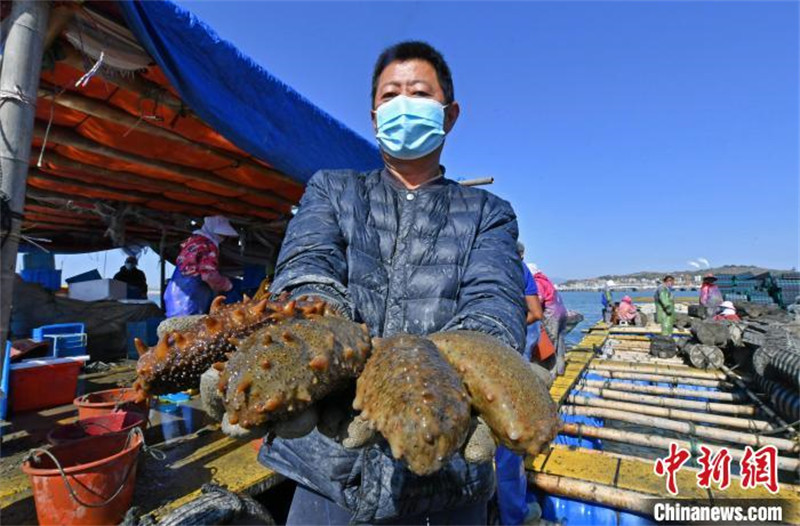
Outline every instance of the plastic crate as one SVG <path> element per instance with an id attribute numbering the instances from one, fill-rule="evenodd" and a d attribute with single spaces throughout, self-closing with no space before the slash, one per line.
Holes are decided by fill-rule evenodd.
<path id="1" fill-rule="evenodd" d="M 58 358 L 65 357 L 71 357 L 85 355 L 87 347 L 87 337 L 84 323 L 66 323 L 43 326 L 33 329 L 32 337 L 36 341 L 50 340 L 53 351 L 53 356 Z"/>
<path id="2" fill-rule="evenodd" d="M 157 328 L 160 323 L 163 319 L 162 317 L 153 317 L 145 320 L 133 322 L 127 322 L 126 327 L 127 357 L 130 359 L 138 359 L 138 353 L 135 344 L 135 338 L 138 338 L 148 346 L 153 346 L 158 343 Z"/>
<path id="3" fill-rule="evenodd" d="M 55 262 L 54 255 L 51 253 L 38 250 L 23 254 L 23 268 L 27 270 L 51 270 L 55 269 Z"/>
<path id="4" fill-rule="evenodd" d="M 62 358 L 36 359 L 10 365 L 10 373 L 11 409 L 16 412 L 47 408 L 69 404 L 75 397 L 80 370 L 84 362 L 89 360 L 89 356 L 81 356 Z"/>
<path id="5" fill-rule="evenodd" d="M 49 290 L 59 290 L 61 287 L 61 270 L 43 269 L 24 269 L 19 272 L 23 280 L 30 283 L 36 283 Z"/>

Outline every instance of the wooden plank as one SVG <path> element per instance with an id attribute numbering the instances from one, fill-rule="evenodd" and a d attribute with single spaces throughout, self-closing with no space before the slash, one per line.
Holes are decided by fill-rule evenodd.
<path id="1" fill-rule="evenodd" d="M 603 484 L 608 485 L 613 485 L 619 459 L 611 456 L 585 454 L 580 448 L 573 450 L 565 448 L 554 448 L 550 454 L 541 471 L 547 474 L 556 475 Z"/>
<path id="2" fill-rule="evenodd" d="M 654 460 L 633 460 L 625 459 L 620 461 L 616 484 L 617 488 L 632 490 L 664 498 L 669 497 L 666 487 L 666 478 L 657 476 L 654 472 Z M 705 500 L 709 499 L 710 495 L 707 490 L 697 487 L 696 480 L 696 471 L 684 466 L 676 475 L 679 492 L 678 497 Z"/>

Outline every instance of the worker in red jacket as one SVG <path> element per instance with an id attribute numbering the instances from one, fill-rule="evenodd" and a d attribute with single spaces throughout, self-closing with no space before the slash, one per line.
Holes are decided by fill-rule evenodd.
<path id="1" fill-rule="evenodd" d="M 224 216 L 205 217 L 203 227 L 197 230 L 181 245 L 181 249 L 176 261 L 176 268 L 165 292 L 166 317 L 206 314 L 215 294 L 229 291 L 232 287 L 231 281 L 219 272 L 219 245 L 225 237 L 238 237 L 238 233 Z"/>

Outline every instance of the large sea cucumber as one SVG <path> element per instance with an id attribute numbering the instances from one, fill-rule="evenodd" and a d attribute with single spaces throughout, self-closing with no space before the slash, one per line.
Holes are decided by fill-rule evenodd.
<path id="1" fill-rule="evenodd" d="M 459 373 L 471 397 L 471 403 L 485 421 L 501 444 L 518 453 L 536 454 L 556 436 L 559 423 L 556 405 L 552 400 L 545 384 L 530 368 L 519 353 L 490 336 L 472 331 L 454 331 L 433 334 L 429 337 L 452 367 Z"/>
<path id="2" fill-rule="evenodd" d="M 302 303 L 281 301 L 271 302 L 265 299 L 258 302 L 246 298 L 241 302 L 225 305 L 221 295 L 213 301 L 209 314 L 185 330 L 170 332 L 161 337 L 157 345 L 149 349 L 137 338 L 136 346 L 140 356 L 137 366 L 137 378 L 133 385 L 141 397 L 164 394 L 198 387 L 200 376 L 215 363 L 225 360 L 227 354 L 235 351 L 235 343 L 265 325 L 325 309 L 324 303 Z"/>
<path id="3" fill-rule="evenodd" d="M 468 396 L 460 378 L 442 357 L 431 342 L 422 337 L 406 335 L 376 340 L 372 355 L 358 381 L 353 407 L 362 411 L 361 416 L 372 423 L 388 442 L 394 458 L 405 460 L 410 470 L 419 475 L 427 475 L 440 469 L 445 461 L 463 445 L 470 426 L 470 409 Z"/>
<path id="4" fill-rule="evenodd" d="M 268 422 L 276 422 L 297 414 L 310 405 L 326 396 L 338 388 L 353 382 L 362 370 L 371 350 L 371 343 L 367 327 L 336 316 L 312 315 L 305 319 L 296 319 L 261 328 L 239 343 L 238 349 L 221 368 L 220 389 L 224 394 L 224 402 L 229 422 L 249 429 Z"/>

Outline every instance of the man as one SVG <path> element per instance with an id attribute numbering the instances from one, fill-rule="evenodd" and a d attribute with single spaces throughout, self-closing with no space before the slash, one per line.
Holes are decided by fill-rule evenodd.
<path id="1" fill-rule="evenodd" d="M 349 170 L 322 170 L 312 177 L 288 230 L 278 259 L 272 293 L 317 297 L 325 300 L 344 315 L 367 325 L 374 337 L 400 333 L 425 334 L 460 329 L 484 332 L 521 351 L 525 338 L 525 309 L 521 264 L 514 247 L 518 233 L 515 214 L 508 203 L 483 190 L 464 186 L 445 178 L 440 159 L 446 136 L 460 116 L 450 71 L 441 54 L 426 43 L 406 42 L 387 48 L 377 60 L 372 79 L 372 119 L 385 167 L 364 174 Z M 495 488 L 492 462 L 468 463 L 458 454 L 440 471 L 427 477 L 416 477 L 394 459 L 383 441 L 352 450 L 315 430 L 299 439 L 276 438 L 270 446 L 264 445 L 259 458 L 266 465 L 299 482 L 286 524 L 332 524 L 390 522 L 405 524 L 486 524 L 486 503 Z"/>
<path id="2" fill-rule="evenodd" d="M 716 284 L 717 278 L 711 273 L 704 275 L 701 287 L 699 301 L 701 306 L 705 308 L 706 314 L 706 318 L 713 318 L 717 313 L 718 309 L 723 301 L 723 296 L 719 288 Z"/>
<path id="3" fill-rule="evenodd" d="M 532 361 L 532 348 L 537 342 L 539 338 L 539 322 L 543 317 L 543 311 L 538 292 L 536 281 L 528 265 L 524 264 L 525 247 L 523 243 L 517 241 L 517 252 L 522 262 L 524 286 L 524 293 L 527 311 L 525 323 L 527 327 L 525 347 L 523 351 L 523 355 L 527 361 Z"/>
<path id="4" fill-rule="evenodd" d="M 131 299 L 142 299 L 146 298 L 148 289 L 144 272 L 137 268 L 137 259 L 133 256 L 128 256 L 125 261 L 124 266 L 114 275 L 113 279 L 124 282 L 129 285 L 129 292 L 128 297 Z"/>
<path id="5" fill-rule="evenodd" d="M 672 291 L 674 284 L 674 276 L 668 275 L 663 278 L 662 282 L 658 287 L 655 293 L 654 298 L 656 306 L 656 321 L 661 324 L 661 335 L 671 337 L 673 332 L 675 317 L 675 306 Z"/>
<path id="6" fill-rule="evenodd" d="M 615 308 L 611 288 L 613 285 L 613 281 L 607 280 L 601 294 L 602 315 L 604 323 L 611 324 Z"/>

